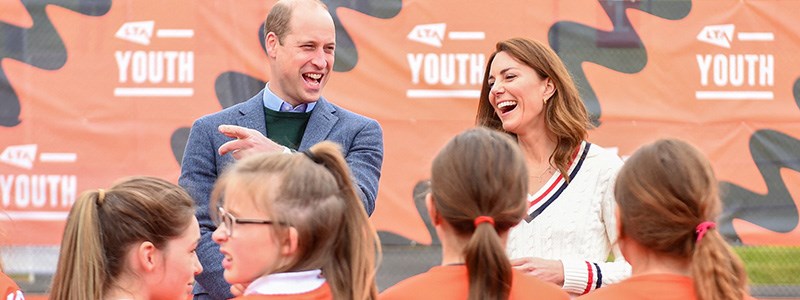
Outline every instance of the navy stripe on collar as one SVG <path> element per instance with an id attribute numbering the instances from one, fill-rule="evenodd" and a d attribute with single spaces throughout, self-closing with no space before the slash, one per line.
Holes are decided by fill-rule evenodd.
<path id="1" fill-rule="evenodd" d="M 569 184 L 568 182 L 565 182 L 537 209 L 527 216 L 525 217 L 525 221 L 529 223 L 535 218 L 539 215 L 551 204 L 555 201 L 562 192 L 566 189 Z M 570 175 L 570 183 L 574 180 L 584 161 L 588 154 L 591 143 L 587 142 L 577 162 L 575 167 L 572 171 Z"/>

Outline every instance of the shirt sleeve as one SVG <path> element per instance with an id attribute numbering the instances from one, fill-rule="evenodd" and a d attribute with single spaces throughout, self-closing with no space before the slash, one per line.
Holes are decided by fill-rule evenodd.
<path id="1" fill-rule="evenodd" d="M 602 189 L 601 206 L 601 215 L 605 228 L 606 234 L 611 245 L 611 249 L 613 257 L 613 261 L 602 261 L 562 260 L 564 268 L 564 284 L 562 289 L 572 294 L 582 295 L 609 284 L 616 283 L 629 277 L 631 273 L 631 267 L 625 260 L 616 242 L 618 237 L 618 230 L 616 214 L 616 203 L 614 197 L 614 188 L 616 176 L 622 164 L 620 160 L 610 166 L 610 171 L 605 173 L 608 177 L 601 181 L 606 183 Z"/>

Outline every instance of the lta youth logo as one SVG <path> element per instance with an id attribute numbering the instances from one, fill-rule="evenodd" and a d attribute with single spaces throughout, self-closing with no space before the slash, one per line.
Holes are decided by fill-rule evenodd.
<path id="1" fill-rule="evenodd" d="M 148 50 L 138 47 L 126 50 L 119 50 L 114 53 L 118 68 L 118 80 L 119 86 L 114 89 L 114 97 L 190 97 L 194 95 L 194 90 L 192 86 L 194 79 L 194 52 L 190 50 Z M 116 37 L 136 45 L 149 46 L 157 39 L 178 40 L 193 39 L 195 30 L 189 29 L 155 29 L 155 20 L 124 23 L 115 34 Z"/>
<path id="2" fill-rule="evenodd" d="M 411 74 L 411 84 L 417 88 L 407 90 L 405 95 L 409 98 L 468 98 L 475 99 L 479 97 L 485 62 L 485 56 L 482 52 L 474 53 L 438 51 L 425 53 L 407 53 L 407 60 Z M 409 40 L 439 49 L 444 48 L 446 42 L 481 41 L 485 39 L 485 33 L 481 31 L 446 31 L 447 23 L 420 24 L 413 28 L 407 36 Z"/>
<path id="3" fill-rule="evenodd" d="M 747 32 L 736 32 L 735 24 L 727 24 L 723 25 L 712 25 L 704 27 L 697 36 L 697 40 L 706 43 L 725 49 L 730 49 L 714 53 L 697 54 L 696 58 L 700 75 L 700 89 L 694 92 L 697 100 L 774 100 L 774 76 L 775 62 L 773 54 L 760 51 L 738 50 L 743 48 L 748 49 L 769 49 L 775 38 L 773 32 L 761 32 L 757 31 Z"/>

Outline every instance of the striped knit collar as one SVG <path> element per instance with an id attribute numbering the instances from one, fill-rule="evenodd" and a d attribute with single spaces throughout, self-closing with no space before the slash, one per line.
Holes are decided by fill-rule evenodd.
<path id="1" fill-rule="evenodd" d="M 568 184 L 564 179 L 562 174 L 557 171 L 553 175 L 548 182 L 533 195 L 528 194 L 528 216 L 525 217 L 525 221 L 529 223 L 546 209 L 551 203 L 555 201 L 562 192 L 567 188 Z M 572 182 L 575 179 L 588 153 L 591 143 L 583 141 L 574 153 L 568 173 Z"/>

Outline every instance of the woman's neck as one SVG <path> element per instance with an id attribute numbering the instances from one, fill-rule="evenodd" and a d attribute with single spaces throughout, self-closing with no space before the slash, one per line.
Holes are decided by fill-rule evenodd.
<path id="1" fill-rule="evenodd" d="M 544 131 L 536 131 L 517 136 L 518 143 L 529 165 L 533 167 L 549 164 L 549 159 L 557 144 L 554 137 Z"/>

